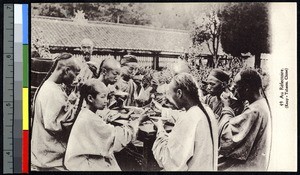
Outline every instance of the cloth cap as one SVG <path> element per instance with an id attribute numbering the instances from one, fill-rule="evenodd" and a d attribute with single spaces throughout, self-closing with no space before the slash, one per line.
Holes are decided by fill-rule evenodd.
<path id="1" fill-rule="evenodd" d="M 229 79 L 230 79 L 229 75 L 220 69 L 214 69 L 210 72 L 209 76 L 213 76 L 214 77 L 222 82 L 228 83 Z"/>

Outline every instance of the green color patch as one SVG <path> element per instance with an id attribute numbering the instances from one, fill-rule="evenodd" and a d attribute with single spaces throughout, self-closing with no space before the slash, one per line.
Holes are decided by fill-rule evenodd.
<path id="1" fill-rule="evenodd" d="M 27 88 L 28 86 L 28 78 L 29 72 L 28 68 L 29 70 L 28 65 L 28 45 L 23 45 L 23 88 Z"/>

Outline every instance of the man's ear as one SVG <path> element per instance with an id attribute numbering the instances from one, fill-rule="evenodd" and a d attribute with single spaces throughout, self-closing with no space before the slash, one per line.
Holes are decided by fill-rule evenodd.
<path id="1" fill-rule="evenodd" d="M 177 89 L 176 94 L 178 98 L 182 98 L 183 94 L 183 91 L 181 89 Z"/>
<path id="2" fill-rule="evenodd" d="M 67 75 L 70 69 L 70 68 L 66 66 L 64 67 L 63 68 L 63 74 Z"/>
<path id="3" fill-rule="evenodd" d="M 222 88 L 226 88 L 227 86 L 228 85 L 224 82 L 222 82 L 221 85 Z"/>
<path id="4" fill-rule="evenodd" d="M 104 75 L 106 75 L 107 71 L 107 69 L 106 68 L 102 68 L 102 70 L 101 70 Z"/>
<path id="5" fill-rule="evenodd" d="M 87 97 L 87 101 L 91 103 L 92 103 L 94 99 L 90 93 Z"/>

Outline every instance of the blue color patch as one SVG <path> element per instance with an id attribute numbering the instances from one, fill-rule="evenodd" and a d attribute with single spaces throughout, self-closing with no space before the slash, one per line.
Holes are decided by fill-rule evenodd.
<path id="1" fill-rule="evenodd" d="M 23 44 L 28 44 L 28 4 L 22 4 L 22 11 L 23 15 L 22 13 L 23 21 Z"/>

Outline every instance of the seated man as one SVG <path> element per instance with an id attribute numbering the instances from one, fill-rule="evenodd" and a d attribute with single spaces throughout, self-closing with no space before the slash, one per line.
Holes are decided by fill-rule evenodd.
<path id="1" fill-rule="evenodd" d="M 80 90 L 80 96 L 86 100 L 86 108 L 82 108 L 75 122 L 71 132 L 66 152 L 65 160 L 65 164 L 68 170 L 75 171 L 119 171 L 121 170 L 114 156 L 114 152 L 117 152 L 121 150 L 130 142 L 136 138 L 138 127 L 143 118 L 139 118 L 136 120 L 131 120 L 128 125 L 124 125 L 120 127 L 116 127 L 110 124 L 108 124 L 100 117 L 96 113 L 97 110 L 103 110 L 108 104 L 107 96 L 109 91 L 107 87 L 100 81 L 96 79 L 90 79 L 85 82 Z"/>
<path id="2" fill-rule="evenodd" d="M 170 134 L 165 131 L 161 119 L 154 123 L 157 128 L 157 136 L 152 149 L 154 156 L 160 167 L 167 171 L 211 171 L 217 169 L 217 125 L 212 112 L 209 108 L 204 108 L 199 99 L 198 91 L 199 90 L 195 81 L 191 75 L 186 73 L 183 73 L 176 75 L 170 83 L 167 98 L 178 110 L 183 108 L 186 110 L 173 116 L 175 124 Z"/>
<path id="3" fill-rule="evenodd" d="M 235 78 L 234 82 L 235 84 L 235 96 L 242 101 L 248 101 L 249 105 L 245 107 L 244 111 L 239 115 L 235 116 L 233 110 L 229 107 L 232 100 L 225 94 L 221 95 L 224 106 L 222 112 L 220 122 L 221 133 L 220 136 L 220 148 L 219 152 L 220 156 L 218 169 L 223 170 L 254 171 L 252 170 L 263 171 L 267 170 L 269 159 L 271 140 L 271 120 L 269 107 L 265 98 L 261 95 L 260 90 L 262 86 L 262 81 L 259 74 L 255 71 L 250 69 L 241 71 Z"/>
<path id="4" fill-rule="evenodd" d="M 102 82 L 109 88 L 110 92 L 109 94 L 110 104 L 116 101 L 114 97 L 118 95 L 120 96 L 122 95 L 122 98 L 125 98 L 126 94 L 122 94 L 116 90 L 114 86 L 115 86 L 115 83 L 119 80 L 120 76 L 121 67 L 119 62 L 116 60 L 112 58 L 108 58 L 110 59 L 104 59 L 99 65 L 96 69 L 99 70 L 97 74 L 93 77 L 96 78 L 97 76 L 101 83 Z M 78 103 L 81 104 L 83 103 L 83 106 L 85 106 L 84 101 L 82 98 L 81 99 Z"/>
<path id="5" fill-rule="evenodd" d="M 100 66 L 99 70 L 99 74 L 100 74 L 98 79 L 106 85 L 106 86 L 113 85 L 119 80 L 120 76 L 121 67 L 120 63 L 116 60 L 112 58 L 107 59 L 103 60 Z"/>
<path id="6" fill-rule="evenodd" d="M 136 99 L 138 95 L 137 90 L 137 86 L 133 80 L 133 76 L 136 74 L 137 66 L 137 60 L 135 56 L 131 55 L 125 55 L 121 60 L 121 65 L 122 73 L 121 77 L 117 83 L 116 84 L 116 89 L 128 93 L 128 97 L 125 99 L 124 104 L 126 106 L 134 106 L 136 105 L 135 100 Z"/>
<path id="7" fill-rule="evenodd" d="M 68 100 L 68 97 L 65 90 L 62 85 L 64 84 L 68 87 L 72 84 L 76 76 L 80 71 L 71 54 L 63 53 L 57 59 L 53 65 L 53 67 L 48 74 L 45 81 L 38 88 L 33 102 L 34 104 L 32 136 L 31 141 L 31 163 L 34 169 L 41 171 L 53 171 L 66 170 L 63 164 L 63 157 L 64 157 L 70 130 L 72 125 L 75 120 L 74 114 L 76 110 Z"/>
<path id="8" fill-rule="evenodd" d="M 126 99 L 128 95 L 128 93 L 116 89 L 116 84 L 119 80 L 120 79 L 121 67 L 120 63 L 116 60 L 112 58 L 108 58 L 110 59 L 106 59 L 101 62 L 99 70 L 99 74 L 98 79 L 105 84 L 108 88 L 110 92 L 109 93 L 109 108 L 111 109 L 121 107 L 123 104 L 124 99 Z"/>

